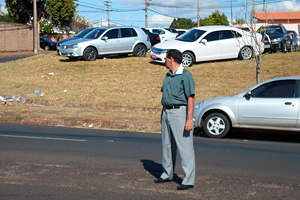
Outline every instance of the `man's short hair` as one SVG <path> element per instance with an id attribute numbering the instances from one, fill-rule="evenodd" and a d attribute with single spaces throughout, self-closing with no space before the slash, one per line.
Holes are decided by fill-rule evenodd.
<path id="1" fill-rule="evenodd" d="M 181 64 L 182 62 L 182 53 L 178 50 L 176 49 L 172 49 L 167 51 L 166 57 L 170 59 L 171 58 L 173 58 L 176 63 Z"/>

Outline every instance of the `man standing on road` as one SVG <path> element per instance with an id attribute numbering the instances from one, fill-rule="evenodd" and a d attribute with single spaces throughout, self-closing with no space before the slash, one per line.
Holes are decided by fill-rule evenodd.
<path id="1" fill-rule="evenodd" d="M 195 179 L 195 157 L 193 145 L 193 121 L 192 119 L 194 108 L 195 82 L 191 73 L 183 68 L 182 61 L 182 53 L 177 50 L 169 50 L 166 55 L 166 66 L 169 70 L 165 77 L 162 89 L 162 103 L 163 107 L 161 120 L 162 136 L 162 160 L 163 172 L 159 178 L 154 183 L 162 183 L 173 180 L 173 176 L 174 174 L 177 149 L 181 158 L 181 162 L 184 173 L 184 178 L 181 185 L 177 186 L 177 190 L 186 190 L 194 187 Z"/>

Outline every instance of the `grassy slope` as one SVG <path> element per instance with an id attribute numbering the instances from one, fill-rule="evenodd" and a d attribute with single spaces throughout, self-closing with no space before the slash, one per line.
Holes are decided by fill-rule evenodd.
<path id="1" fill-rule="evenodd" d="M 122 129 L 138 131 L 159 132 L 160 101 L 161 95 L 160 89 L 165 75 L 167 71 L 163 65 L 150 63 L 149 55 L 143 58 L 130 57 L 122 58 L 101 59 L 91 62 L 80 61 L 72 62 L 65 58 L 59 56 L 54 52 L 46 55 L 40 55 L 8 63 L 0 63 L 0 94 L 11 95 L 17 95 L 24 94 L 29 100 L 35 100 L 33 104 L 23 105 L 15 105 L 11 107 L 0 107 L 3 112 L 1 119 L 5 117 L 3 113 L 19 113 L 20 123 L 32 123 L 32 118 L 37 124 L 41 117 L 45 121 L 39 124 L 53 125 L 58 124 L 77 126 L 85 126 Z M 233 95 L 243 91 L 256 83 L 254 60 L 248 61 L 231 60 L 225 61 L 198 63 L 187 69 L 193 73 L 196 84 L 196 101 L 212 97 Z M 261 81 L 278 76 L 300 75 L 300 52 L 284 53 L 279 52 L 274 54 L 264 54 L 262 58 Z M 40 89 L 40 94 L 33 94 L 36 89 Z M 111 124 L 119 124 L 117 127 Z"/>

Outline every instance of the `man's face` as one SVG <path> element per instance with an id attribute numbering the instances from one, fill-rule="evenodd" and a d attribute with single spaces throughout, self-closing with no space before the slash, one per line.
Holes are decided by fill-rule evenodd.
<path id="1" fill-rule="evenodd" d="M 166 61 L 165 62 L 166 68 L 170 69 L 172 60 L 169 58 L 168 59 L 168 55 L 167 54 L 165 59 Z"/>

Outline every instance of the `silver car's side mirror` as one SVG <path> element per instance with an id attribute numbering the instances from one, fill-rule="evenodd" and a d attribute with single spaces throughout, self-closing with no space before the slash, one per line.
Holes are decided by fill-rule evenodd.
<path id="1" fill-rule="evenodd" d="M 207 39 L 203 39 L 199 42 L 205 44 L 207 43 Z"/>
<path id="2" fill-rule="evenodd" d="M 247 91 L 247 93 L 243 96 L 248 99 L 251 98 L 252 94 L 251 91 Z"/>
<path id="3" fill-rule="evenodd" d="M 109 37 L 106 36 L 102 37 L 102 40 L 108 40 L 108 38 Z"/>

